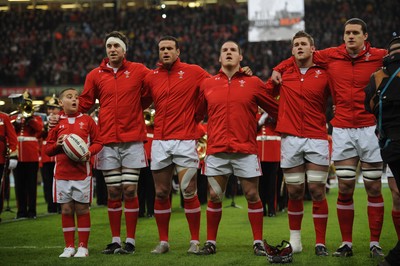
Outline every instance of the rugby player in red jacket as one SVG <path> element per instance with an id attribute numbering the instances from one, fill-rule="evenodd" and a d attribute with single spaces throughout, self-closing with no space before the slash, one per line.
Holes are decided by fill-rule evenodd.
<path id="1" fill-rule="evenodd" d="M 199 255 L 208 255 L 216 253 L 216 240 L 219 223 L 222 215 L 222 202 L 229 176 L 233 174 L 239 178 L 248 204 L 248 216 L 253 234 L 253 250 L 255 255 L 262 256 L 266 255 L 263 244 L 263 206 L 258 193 L 258 183 L 259 177 L 262 173 L 258 156 L 258 148 L 256 139 L 257 133 L 257 121 L 256 116 L 259 106 L 265 110 L 272 118 L 277 118 L 277 102 L 267 92 L 265 85 L 257 76 L 247 76 L 241 71 L 240 64 L 242 57 L 241 49 L 237 43 L 229 41 L 222 45 L 220 52 L 221 69 L 218 74 L 205 81 L 201 84 L 198 111 L 198 120 L 202 119 L 206 113 L 208 114 L 207 145 L 207 155 L 205 159 L 205 173 L 208 177 L 210 198 L 207 209 L 207 240 Z"/>
<path id="2" fill-rule="evenodd" d="M 267 84 L 273 91 L 273 95 L 280 95 L 279 111 L 276 131 L 281 133 L 281 163 L 289 196 L 288 207 L 288 212 L 290 235 L 290 241 L 294 253 L 302 252 L 301 233 L 301 226 L 303 215 L 303 202 L 305 191 L 305 178 L 307 174 L 307 183 L 313 203 L 312 211 L 316 236 L 315 254 L 319 256 L 327 256 L 328 254 L 325 242 L 328 214 L 328 206 L 325 195 L 329 164 L 329 147 L 327 129 L 326 112 L 329 93 L 327 71 L 313 63 L 314 41 L 310 35 L 303 31 L 298 31 L 292 39 L 292 52 L 291 63 L 282 75 L 282 83 L 274 86 L 270 79 Z"/>
<path id="3" fill-rule="evenodd" d="M 328 48 L 314 53 L 314 62 L 326 68 L 330 78 L 329 83 L 335 107 L 334 117 L 331 121 L 333 128 L 332 138 L 333 142 L 333 148 L 332 159 L 334 163 L 339 184 L 339 193 L 337 201 L 337 212 L 342 238 L 342 244 L 332 256 L 345 257 L 352 256 L 352 234 L 354 218 L 354 210 L 353 197 L 356 181 L 356 170 L 360 161 L 365 188 L 368 195 L 368 214 L 370 233 L 370 257 L 379 257 L 384 256 L 379 241 L 383 223 L 384 209 L 384 204 L 381 192 L 381 178 L 383 166 L 378 141 L 375 135 L 375 120 L 373 114 L 368 113 L 364 107 L 365 94 L 363 89 L 368 85 L 371 74 L 377 69 L 382 66 L 383 58 L 388 52 L 383 49 L 372 48 L 367 41 L 368 36 L 367 27 L 364 21 L 358 18 L 353 18 L 344 23 L 344 44 L 337 47 Z M 284 61 L 274 69 L 272 80 L 278 84 L 281 80 L 280 73 L 284 72 L 288 64 Z"/>
<path id="4" fill-rule="evenodd" d="M 151 71 L 146 77 L 144 83 L 145 88 L 150 90 L 156 112 L 154 123 L 154 137 L 151 149 L 151 169 L 153 174 L 156 195 L 154 213 L 159 233 L 159 244 L 150 252 L 154 254 L 162 254 L 169 251 L 168 235 L 171 212 L 170 198 L 172 178 L 176 170 L 184 200 L 184 208 L 189 227 L 191 238 L 188 253 L 196 253 L 199 249 L 200 215 L 201 211 L 200 204 L 197 194 L 197 168 L 199 168 L 199 158 L 197 152 L 197 141 L 201 136 L 198 130 L 198 126 L 195 120 L 195 111 L 201 82 L 210 76 L 205 70 L 196 65 L 181 62 L 179 58 L 180 52 L 178 40 L 171 36 L 165 36 L 159 40 L 158 46 L 159 52 L 159 64 L 157 69 Z"/>
<path id="5" fill-rule="evenodd" d="M 135 252 L 135 235 L 139 209 L 137 190 L 140 169 L 147 166 L 148 162 L 143 143 L 146 139 L 146 130 L 142 111 L 151 104 L 151 98 L 146 98 L 146 93 L 142 88 L 144 78 L 149 71 L 144 65 L 126 60 L 125 57 L 128 44 L 126 36 L 119 32 L 115 31 L 108 34 L 105 39 L 106 52 L 108 58 L 104 59 L 100 66 L 91 71 L 87 76 L 80 99 L 79 112 L 87 112 L 95 103 L 98 98 L 100 107 L 98 122 L 101 140 L 104 144 L 104 148 L 98 155 L 97 169 L 102 170 L 108 190 L 108 213 L 112 236 L 112 241 L 102 253 L 107 254 L 131 254 Z M 124 209 L 127 235 L 124 247 L 122 249 L 120 233 L 122 210 L 122 197 L 124 201 Z"/>

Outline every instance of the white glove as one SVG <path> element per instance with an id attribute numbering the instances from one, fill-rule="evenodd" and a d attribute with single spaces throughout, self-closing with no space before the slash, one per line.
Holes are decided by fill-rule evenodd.
<path id="1" fill-rule="evenodd" d="M 258 125 L 260 126 L 264 125 L 265 122 L 268 117 L 268 113 L 264 112 L 261 116 L 259 120 L 258 121 Z"/>
<path id="2" fill-rule="evenodd" d="M 9 162 L 9 169 L 12 170 L 16 168 L 18 163 L 18 160 L 16 159 L 10 159 Z"/>

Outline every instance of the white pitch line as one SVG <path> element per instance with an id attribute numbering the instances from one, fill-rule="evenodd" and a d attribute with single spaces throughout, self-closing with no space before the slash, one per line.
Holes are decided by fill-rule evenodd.
<path id="1" fill-rule="evenodd" d="M 62 246 L 45 246 L 41 247 L 37 246 L 0 246 L 0 249 L 59 249 L 64 247 Z"/>

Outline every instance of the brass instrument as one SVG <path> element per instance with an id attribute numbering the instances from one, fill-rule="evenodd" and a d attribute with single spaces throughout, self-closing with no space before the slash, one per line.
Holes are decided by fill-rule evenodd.
<path id="1" fill-rule="evenodd" d="M 155 113 L 155 109 L 148 108 L 143 111 L 143 114 L 146 126 L 153 126 L 154 124 Z"/>
<path id="2" fill-rule="evenodd" d="M 207 145 L 207 134 L 206 134 L 198 140 L 197 145 L 197 152 L 200 160 L 202 160 L 204 159 L 206 155 Z"/>
<path id="3" fill-rule="evenodd" d="M 18 110 L 14 111 L 9 114 L 11 116 L 17 114 L 19 114 L 17 119 L 32 117 L 37 109 L 39 109 L 40 105 L 33 105 L 32 99 L 31 98 L 28 92 L 26 91 L 25 93 L 21 94 L 12 94 L 8 97 L 10 98 L 12 103 L 17 105 L 18 106 Z M 10 121 L 12 122 L 16 121 L 14 120 L 15 121 Z"/>

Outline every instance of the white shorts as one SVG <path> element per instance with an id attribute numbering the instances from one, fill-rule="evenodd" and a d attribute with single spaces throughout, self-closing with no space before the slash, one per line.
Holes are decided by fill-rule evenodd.
<path id="1" fill-rule="evenodd" d="M 68 203 L 72 201 L 83 203 L 90 203 L 92 200 L 93 191 L 92 188 L 93 186 L 92 181 L 92 177 L 88 176 L 85 180 L 61 180 L 53 179 L 53 201 L 59 203 Z"/>
<path id="2" fill-rule="evenodd" d="M 199 159 L 197 151 L 197 144 L 195 140 L 153 140 L 151 150 L 151 170 L 159 170 L 165 168 L 173 163 L 182 167 L 191 168 L 199 168 Z"/>
<path id="3" fill-rule="evenodd" d="M 358 156 L 362 162 L 373 163 L 382 162 L 378 140 L 375 134 L 375 125 L 370 127 L 356 128 L 339 128 L 335 127 L 333 128 L 332 137 L 333 144 L 332 147 L 332 161 L 338 161 L 356 157 Z"/>
<path id="4" fill-rule="evenodd" d="M 116 169 L 121 167 L 134 169 L 143 168 L 148 166 L 147 156 L 144 147 L 143 142 L 129 142 L 125 143 L 117 143 L 109 144 L 105 145 L 101 151 L 97 155 L 97 170 L 109 170 Z"/>
<path id="5" fill-rule="evenodd" d="M 303 164 L 307 162 L 307 161 L 318 165 L 329 166 L 329 144 L 328 140 L 304 138 L 293 136 L 286 136 L 281 138 L 281 162 L 280 164 L 282 168 L 290 168 L 298 166 Z"/>
<path id="6" fill-rule="evenodd" d="M 205 175 L 209 177 L 227 175 L 234 174 L 236 177 L 249 178 L 257 177 L 262 175 L 262 172 L 259 159 L 257 155 L 253 154 L 229 153 L 216 153 L 218 154 L 207 155 L 205 158 Z"/>

